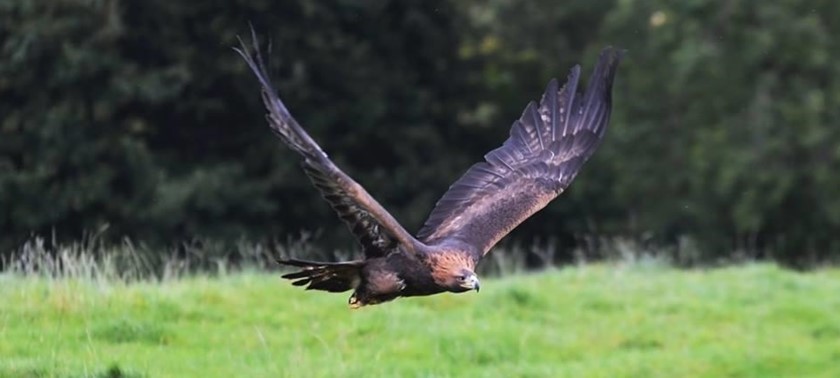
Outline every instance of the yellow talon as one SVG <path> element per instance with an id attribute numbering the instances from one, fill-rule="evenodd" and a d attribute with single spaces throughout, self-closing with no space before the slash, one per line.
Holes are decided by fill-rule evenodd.
<path id="1" fill-rule="evenodd" d="M 357 309 L 361 307 L 362 305 L 357 299 L 355 295 L 355 294 L 349 298 L 348 303 L 351 309 Z"/>

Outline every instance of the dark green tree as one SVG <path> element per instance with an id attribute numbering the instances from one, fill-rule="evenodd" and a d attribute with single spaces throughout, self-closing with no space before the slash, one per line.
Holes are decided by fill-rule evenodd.
<path id="1" fill-rule="evenodd" d="M 840 7 L 828 1 L 780 2 L 738 1 L 722 2 L 699 0 L 686 2 L 638 1 L 619 2 L 609 15 L 603 33 L 630 50 L 623 78 L 610 158 L 616 163 L 614 195 L 625 206 L 635 234 L 650 232 L 660 236 L 691 235 L 701 242 L 708 257 L 724 257 L 734 251 L 756 257 L 775 256 L 794 261 L 837 254 L 840 208 L 831 188 L 840 187 L 835 174 L 840 166 L 838 118 L 840 83 L 837 77 L 838 44 L 833 36 L 839 31 Z"/>
<path id="2" fill-rule="evenodd" d="M 628 50 L 616 81 L 613 119 L 606 141 L 563 198 L 519 227 L 512 240 L 552 238 L 566 248 L 602 238 L 623 237 L 684 252 L 686 239 L 699 248 L 693 258 L 709 262 L 735 254 L 807 262 L 840 256 L 840 175 L 840 89 L 839 6 L 828 0 L 762 2 L 697 0 L 509 1 L 297 1 L 239 0 L 192 2 L 162 1 L 12 0 L 0 3 L 0 247 L 5 252 L 35 233 L 69 241 L 102 229 L 112 241 L 125 236 L 153 244 L 171 244 L 189 240 L 282 240 L 303 230 L 321 230 L 319 242 L 327 250 L 352 246 L 350 236 L 300 172 L 297 157 L 278 144 L 266 126 L 257 86 L 232 48 L 251 22 L 270 51 L 273 79 L 291 111 L 341 166 L 365 186 L 410 229 L 417 230 L 437 199 L 460 174 L 505 139 L 511 123 L 552 77 L 564 78 L 572 64 L 581 62 L 586 76 L 600 48 L 611 44 Z"/>
<path id="3" fill-rule="evenodd" d="M 445 173 L 459 154 L 440 156 L 445 139 L 458 137 L 453 114 L 463 90 L 454 27 L 457 17 L 448 3 L 437 1 L 310 2 L 237 1 L 186 3 L 154 0 L 141 2 L 101 1 L 20 1 L 2 2 L 0 13 L 3 59 L 0 63 L 0 112 L 3 118 L 0 145 L 0 221 L 2 243 L 7 249 L 32 233 L 72 239 L 109 225 L 108 235 L 165 243 L 194 238 L 284 238 L 301 230 L 324 229 L 329 240 L 342 226 L 311 189 L 294 156 L 276 143 L 266 126 L 256 84 L 232 49 L 239 34 L 247 36 L 249 21 L 272 46 L 272 67 L 278 87 L 295 114 L 335 158 L 403 219 L 418 228 L 435 198 L 426 192 L 430 184 L 444 188 Z"/>

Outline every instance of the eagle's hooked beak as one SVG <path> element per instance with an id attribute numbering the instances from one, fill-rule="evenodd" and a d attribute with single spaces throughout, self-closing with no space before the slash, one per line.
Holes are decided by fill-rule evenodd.
<path id="1" fill-rule="evenodd" d="M 470 278 L 472 288 L 477 292 L 481 291 L 480 290 L 480 282 L 477 276 L 473 274 Z"/>

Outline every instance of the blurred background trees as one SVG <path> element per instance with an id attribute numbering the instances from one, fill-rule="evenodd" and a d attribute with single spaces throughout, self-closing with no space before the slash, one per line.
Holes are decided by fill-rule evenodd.
<path id="1" fill-rule="evenodd" d="M 0 250 L 9 251 L 34 234 L 57 241 L 76 240 L 91 232 L 113 242 L 125 237 L 152 245 L 171 245 L 195 239 L 225 242 L 283 240 L 302 231 L 318 231 L 315 241 L 324 248 L 349 248 L 352 239 L 299 170 L 297 157 L 281 146 L 266 127 L 257 85 L 241 60 L 230 48 L 252 23 L 263 40 L 271 40 L 271 69 L 282 97 L 297 118 L 348 173 L 355 177 L 410 229 L 417 230 L 439 196 L 462 172 L 505 139 L 510 125 L 530 100 L 538 99 L 550 77 L 563 78 L 573 64 L 581 62 L 587 75 L 601 47 L 612 44 L 629 50 L 617 78 L 613 118 L 607 140 L 564 197 L 525 223 L 512 235 L 511 242 L 553 239 L 565 254 L 578 247 L 618 236 L 684 254 L 689 248 L 698 262 L 742 255 L 800 263 L 840 258 L 840 134 L 840 45 L 840 6 L 831 1 L 696 0 L 676 2 L 644 0 L 598 1 L 316 1 L 222 0 L 201 2 L 90 0 L 11 0 L 0 3 Z"/>

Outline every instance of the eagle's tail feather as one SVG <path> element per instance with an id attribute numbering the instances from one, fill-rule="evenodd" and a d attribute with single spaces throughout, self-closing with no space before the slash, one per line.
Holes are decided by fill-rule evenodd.
<path id="1" fill-rule="evenodd" d="M 361 270 L 364 265 L 364 261 L 353 261 L 333 263 L 329 262 L 317 262 L 293 259 L 279 260 L 281 264 L 297 267 L 302 269 L 296 272 L 288 273 L 280 277 L 291 280 L 294 286 L 306 286 L 306 290 L 319 290 L 331 292 L 342 292 L 354 289 L 359 284 Z"/>

